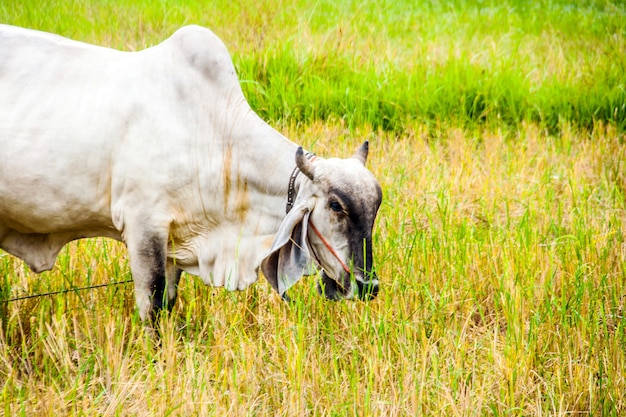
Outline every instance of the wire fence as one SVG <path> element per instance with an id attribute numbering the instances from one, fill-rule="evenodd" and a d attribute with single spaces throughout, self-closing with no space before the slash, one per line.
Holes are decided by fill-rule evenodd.
<path id="1" fill-rule="evenodd" d="M 32 294 L 17 297 L 6 299 L 0 299 L 0 304 L 7 304 L 11 302 L 15 302 L 29 299 L 55 295 L 89 290 L 94 289 L 130 283 L 134 280 L 129 279 L 128 280 L 112 282 L 113 283 L 100 284 L 83 287 L 67 289 L 49 292 L 44 293 Z"/>

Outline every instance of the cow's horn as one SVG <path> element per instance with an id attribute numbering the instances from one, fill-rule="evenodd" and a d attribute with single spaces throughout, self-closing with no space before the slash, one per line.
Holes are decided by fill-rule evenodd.
<path id="1" fill-rule="evenodd" d="M 314 180 L 314 168 L 312 163 L 305 155 L 302 147 L 299 147 L 296 153 L 296 162 L 298 169 L 310 179 Z"/>
<path id="2" fill-rule="evenodd" d="M 353 155 L 352 158 L 354 158 L 358 160 L 364 165 L 365 165 L 367 159 L 369 148 L 369 142 L 365 141 L 356 151 Z"/>

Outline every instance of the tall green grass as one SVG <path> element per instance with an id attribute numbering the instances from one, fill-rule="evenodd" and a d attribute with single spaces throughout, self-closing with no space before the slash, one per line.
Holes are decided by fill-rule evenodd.
<path id="1" fill-rule="evenodd" d="M 257 82 L 247 86 L 248 95 L 255 108 L 270 119 L 293 119 L 306 123 L 312 120 L 339 117 L 354 125 L 370 123 L 376 128 L 399 132 L 411 121 L 467 126 L 500 123 L 514 127 L 523 121 L 533 121 L 555 132 L 563 121 L 591 130 L 596 122 L 615 123 L 622 132 L 625 126 L 626 107 L 625 8 L 603 2 L 572 5 L 559 2 L 507 2 L 444 4 L 424 2 L 380 2 L 321 8 L 303 23 L 305 28 L 310 27 L 313 44 L 307 43 L 303 54 L 299 35 L 291 42 L 281 43 L 278 50 L 258 56 L 247 56 L 239 63 L 243 77 Z"/>
<path id="2" fill-rule="evenodd" d="M 197 2 L 175 1 L 151 2 L 17 2 L 10 0 L 0 5 L 0 21 L 48 30 L 81 39 L 126 49 L 137 49 L 160 42 L 182 24 L 199 23 L 213 28 L 231 48 L 248 100 L 261 116 L 273 122 L 287 121 L 308 124 L 315 120 L 342 119 L 350 126 L 369 124 L 376 128 L 399 133 L 414 121 L 434 125 L 472 126 L 497 123 L 514 128 L 523 121 L 537 123 L 552 132 L 557 132 L 563 122 L 590 130 L 598 123 L 614 124 L 621 133 L 626 129 L 626 43 L 626 9 L 622 3 L 603 1 L 569 2 L 564 1 L 446 2 L 383 1 L 305 2 Z"/>
<path id="3" fill-rule="evenodd" d="M 624 138 L 624 5 L 605 1 L 485 2 L 309 2 L 78 1 L 40 2 L 4 0 L 0 5 L 0 21 L 50 31 L 91 42 L 134 51 L 158 43 L 184 23 L 199 23 L 214 29 L 231 49 L 246 94 L 256 110 L 290 138 L 323 156 L 348 156 L 364 137 L 372 140 L 369 165 L 382 184 L 385 196 L 374 235 L 375 258 L 382 283 L 378 298 L 370 302 L 328 302 L 317 296 L 314 278 L 305 279 L 292 291 L 293 304 L 283 303 L 263 280 L 240 294 L 206 287 L 195 277 L 184 275 L 175 312 L 161 321 L 161 341 L 157 344 L 145 333 L 135 313 L 132 285 L 114 287 L 0 304 L 0 415 L 317 415 L 322 416 L 507 415 L 623 415 L 626 411 L 626 318 L 626 186 Z M 62 251 L 55 269 L 39 276 L 29 272 L 23 263 L 0 251 L 1 297 L 124 280 L 131 277 L 123 245 L 100 239 L 75 242 Z"/>

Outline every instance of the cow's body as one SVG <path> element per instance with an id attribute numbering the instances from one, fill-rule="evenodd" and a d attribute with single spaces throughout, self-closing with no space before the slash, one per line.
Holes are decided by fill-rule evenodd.
<path id="1" fill-rule="evenodd" d="M 289 177 L 294 168 L 295 145 L 262 121 L 250 108 L 243 95 L 229 55 L 223 43 L 209 30 L 195 26 L 184 27 L 163 43 L 139 52 L 123 52 L 72 41 L 55 35 L 0 25 L 0 248 L 22 258 L 36 273 L 52 268 L 59 250 L 69 241 L 84 237 L 105 236 L 123 241 L 128 247 L 140 314 L 144 318 L 163 301 L 173 301 L 181 269 L 201 277 L 205 283 L 240 290 L 257 281 L 259 265 L 270 248 L 283 218 Z"/>

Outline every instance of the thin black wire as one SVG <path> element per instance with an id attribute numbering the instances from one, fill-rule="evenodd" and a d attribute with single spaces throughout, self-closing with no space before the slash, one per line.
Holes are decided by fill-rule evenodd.
<path id="1" fill-rule="evenodd" d="M 28 299 L 37 298 L 47 296 L 62 294 L 87 290 L 105 287 L 124 284 L 132 282 L 134 280 L 130 279 L 123 281 L 119 281 L 111 283 L 104 284 L 100 284 L 84 287 L 68 289 L 51 292 L 37 294 L 33 294 L 4 300 L 0 300 L 0 302 L 5 304 L 11 302 L 20 301 Z"/>

